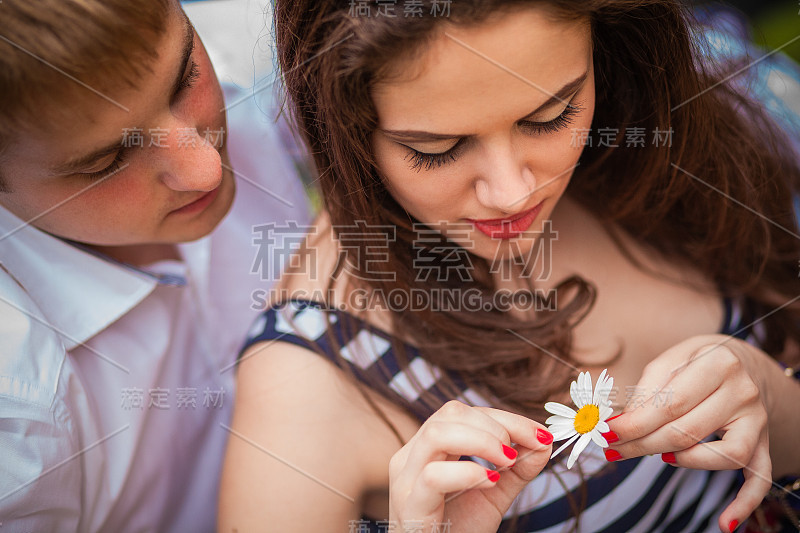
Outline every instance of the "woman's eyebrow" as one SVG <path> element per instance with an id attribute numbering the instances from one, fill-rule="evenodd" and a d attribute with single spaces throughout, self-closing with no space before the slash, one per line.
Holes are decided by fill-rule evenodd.
<path id="1" fill-rule="evenodd" d="M 450 140 L 460 138 L 469 137 L 469 135 L 451 134 L 445 134 L 414 130 L 388 130 L 382 129 L 381 131 L 385 134 L 400 140 L 421 142 L 443 140 Z M 588 70 L 575 79 L 569 82 L 550 96 L 550 98 L 537 108 L 518 120 L 525 120 L 558 102 L 562 102 L 566 104 L 565 99 L 578 90 L 586 80 L 588 76 Z"/>
<path id="2" fill-rule="evenodd" d="M 541 105 L 533 111 L 520 119 L 518 120 L 525 120 L 558 102 L 567 103 L 565 100 L 580 88 L 586 80 L 588 76 L 588 70 L 574 80 L 566 84 Z"/>

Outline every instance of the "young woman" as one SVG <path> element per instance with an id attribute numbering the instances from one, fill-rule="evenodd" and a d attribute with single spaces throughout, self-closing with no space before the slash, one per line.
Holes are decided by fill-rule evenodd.
<path id="1" fill-rule="evenodd" d="M 470 531 L 732 531 L 758 507 L 774 481 L 800 473 L 794 442 L 800 437 L 800 387 L 785 367 L 798 364 L 800 239 L 791 201 L 800 181 L 800 169 L 786 137 L 763 110 L 726 78 L 746 65 L 705 61 L 700 36 L 681 4 L 671 0 L 437 1 L 365 2 L 278 0 L 275 9 L 279 56 L 291 109 L 314 158 L 325 208 L 270 305 L 253 328 L 240 362 L 236 412 L 222 479 L 221 531 Z M 554 436 L 545 428 L 547 402 L 570 403 L 570 382 L 587 370 L 595 380 L 605 368 L 614 379 L 613 408 L 621 416 L 595 426 L 603 431 L 568 470 L 566 452 L 550 461 Z M 560 427 L 556 440 L 577 433 Z"/>

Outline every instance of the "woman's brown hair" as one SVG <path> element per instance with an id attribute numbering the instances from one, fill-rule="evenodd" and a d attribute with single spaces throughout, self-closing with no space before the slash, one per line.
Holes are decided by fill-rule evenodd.
<path id="1" fill-rule="evenodd" d="M 773 357 L 782 355 L 788 339 L 800 343 L 799 306 L 780 306 L 800 294 L 800 245 L 792 200 L 800 182 L 800 168 L 786 138 L 758 104 L 723 79 L 745 65 L 704 62 L 699 29 L 686 6 L 674 0 L 454 0 L 447 19 L 428 15 L 436 1 L 395 2 L 396 17 L 354 16 L 352 3 L 344 0 L 277 0 L 275 10 L 278 57 L 290 109 L 299 132 L 313 155 L 323 199 L 333 226 L 349 226 L 348 233 L 360 231 L 354 221 L 365 221 L 361 228 L 390 225 L 397 228 L 387 268 L 395 273 L 395 280 L 358 282 L 382 294 L 414 288 L 433 294 L 444 288 L 474 288 L 488 298 L 496 288 L 488 261 L 469 253 L 459 254 L 472 266 L 472 279 L 418 279 L 412 266 L 415 254 L 413 219 L 388 193 L 372 155 L 370 140 L 378 120 L 370 92 L 398 59 L 413 57 L 441 24 L 467 25 L 479 23 L 494 12 L 528 6 L 547 5 L 557 17 L 590 22 L 597 100 L 592 128 L 671 132 L 672 143 L 625 149 L 624 140 L 586 145 L 567 191 L 612 231 L 623 231 L 653 252 L 677 263 L 691 265 L 716 283 L 723 296 L 746 297 L 761 320 L 760 346 Z M 544 420 L 544 402 L 563 393 L 576 374 L 544 351 L 570 362 L 571 331 L 591 307 L 596 292 L 592 284 L 576 276 L 558 284 L 558 308 L 521 319 L 500 308 L 441 311 L 430 309 L 397 310 L 391 314 L 393 333 L 416 344 L 428 362 L 453 374 L 500 407 Z M 355 271 L 367 272 L 367 237 L 342 247 Z M 407 7 L 421 6 L 423 17 L 404 16 Z M 459 392 L 452 383 L 441 387 L 451 398 Z M 432 411 L 441 403 L 435 396 L 427 396 Z"/>

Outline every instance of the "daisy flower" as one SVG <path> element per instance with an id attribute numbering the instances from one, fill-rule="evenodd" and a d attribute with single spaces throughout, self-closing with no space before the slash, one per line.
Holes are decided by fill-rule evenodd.
<path id="1" fill-rule="evenodd" d="M 551 459 L 577 440 L 568 459 L 567 466 L 570 469 L 591 440 L 604 449 L 608 444 L 602 433 L 607 433 L 610 429 L 606 421 L 613 411 L 608 398 L 613 385 L 613 378 L 607 377 L 605 368 L 598 379 L 593 394 L 591 376 L 588 371 L 579 374 L 577 381 L 573 381 L 570 386 L 570 394 L 574 403 L 578 408 L 577 412 L 568 406 L 555 402 L 547 402 L 544 407 L 547 412 L 554 414 L 545 421 L 549 430 L 553 435 L 554 441 L 570 439 L 551 454 Z"/>

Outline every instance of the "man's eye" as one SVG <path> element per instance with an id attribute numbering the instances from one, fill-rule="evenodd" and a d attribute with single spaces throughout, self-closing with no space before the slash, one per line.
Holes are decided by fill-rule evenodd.
<path id="1" fill-rule="evenodd" d="M 179 91 L 187 88 L 191 88 L 199 77 L 200 75 L 199 69 L 197 64 L 192 60 L 191 66 L 188 74 L 181 82 L 178 89 Z"/>
<path id="2" fill-rule="evenodd" d="M 79 173 L 80 176 L 93 180 L 99 179 L 107 177 L 123 168 L 124 159 L 122 150 L 120 150 L 113 161 L 108 166 L 101 170 L 87 173 Z"/>

